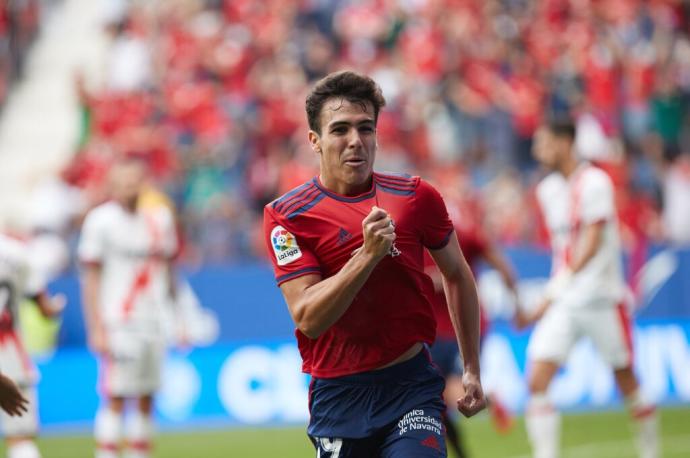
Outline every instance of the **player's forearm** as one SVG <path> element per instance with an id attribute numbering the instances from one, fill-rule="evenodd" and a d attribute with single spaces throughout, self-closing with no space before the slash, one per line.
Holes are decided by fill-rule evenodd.
<path id="1" fill-rule="evenodd" d="M 569 266 L 573 273 L 580 271 L 596 254 L 601 244 L 603 233 L 603 223 L 594 223 L 585 227 L 583 235 L 583 241 L 579 248 L 575 253 L 573 258 Z"/>
<path id="2" fill-rule="evenodd" d="M 516 293 L 516 284 L 515 275 L 511 266 L 502 254 L 497 249 L 492 247 L 485 256 L 487 263 L 499 273 L 505 285 L 514 293 Z"/>
<path id="3" fill-rule="evenodd" d="M 462 352 L 465 371 L 479 375 L 479 348 L 480 326 L 480 311 L 475 282 L 469 268 L 466 264 L 453 277 L 444 277 L 444 288 L 451 318 L 458 342 Z"/>
<path id="4" fill-rule="evenodd" d="M 82 305 L 87 330 L 91 335 L 96 329 L 101 327 L 101 322 L 98 305 L 100 288 L 100 271 L 93 268 L 87 268 L 87 270 L 84 274 L 82 280 L 83 284 Z"/>
<path id="5" fill-rule="evenodd" d="M 57 316 L 61 310 L 53 306 L 52 300 L 46 291 L 42 291 L 33 298 L 41 313 L 44 317 L 49 318 L 53 318 Z"/>
<path id="6" fill-rule="evenodd" d="M 177 281 L 176 271 L 173 261 L 166 262 L 166 277 L 168 284 L 168 293 L 171 300 L 176 301 L 178 292 L 176 287 L 178 286 Z"/>
<path id="7" fill-rule="evenodd" d="M 359 250 L 343 267 L 337 274 L 312 285 L 306 288 L 303 292 L 298 303 L 292 308 L 293 318 L 301 332 L 312 339 L 317 338 L 338 320 L 347 310 L 352 303 L 355 297 L 369 277 L 379 260 L 366 254 L 363 250 Z"/>

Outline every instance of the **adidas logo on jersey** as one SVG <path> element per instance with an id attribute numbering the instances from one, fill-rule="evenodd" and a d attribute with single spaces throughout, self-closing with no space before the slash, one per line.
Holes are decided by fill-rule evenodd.
<path id="1" fill-rule="evenodd" d="M 353 236 L 348 231 L 341 227 L 338 233 L 338 245 L 341 245 L 351 240 Z"/>

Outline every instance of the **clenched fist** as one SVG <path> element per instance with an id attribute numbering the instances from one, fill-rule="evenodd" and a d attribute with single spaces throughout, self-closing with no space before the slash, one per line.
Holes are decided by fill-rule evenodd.
<path id="1" fill-rule="evenodd" d="M 384 209 L 374 206 L 362 222 L 364 243 L 362 249 L 366 253 L 372 256 L 376 259 L 381 259 L 389 252 L 396 237 L 394 224 L 389 214 Z"/>

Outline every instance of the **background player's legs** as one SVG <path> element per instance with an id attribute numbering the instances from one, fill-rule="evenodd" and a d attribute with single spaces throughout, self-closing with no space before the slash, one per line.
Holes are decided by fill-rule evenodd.
<path id="1" fill-rule="evenodd" d="M 38 458 L 42 457 L 33 437 L 28 437 L 26 438 L 7 438 L 7 458 Z"/>
<path id="2" fill-rule="evenodd" d="M 558 456 L 560 436 L 560 416 L 548 398 L 547 393 L 548 388 L 559 367 L 566 359 L 579 335 L 577 321 L 572 311 L 567 308 L 552 304 L 537 324 L 532 334 L 528 347 L 528 357 L 531 364 L 529 383 L 530 398 L 526 411 L 526 427 L 533 451 L 533 455 L 537 458 L 552 458 Z"/>
<path id="3" fill-rule="evenodd" d="M 526 424 L 528 436 L 532 447 L 534 458 L 553 458 L 558 456 L 560 437 L 560 417 L 557 411 L 548 398 L 547 390 L 559 367 L 557 363 L 549 361 L 535 361 L 532 366 L 529 382 L 530 399 L 527 406 L 526 415 Z"/>
<path id="4" fill-rule="evenodd" d="M 626 309 L 622 304 L 615 307 L 609 307 L 592 310 L 589 314 L 586 325 L 587 332 L 604 360 L 615 369 L 614 373 L 617 384 L 623 395 L 635 426 L 635 432 L 640 456 L 644 458 L 655 458 L 659 456 L 659 446 L 657 418 L 654 405 L 641 394 L 638 382 L 632 367 L 633 356 L 632 335 L 632 326 Z"/>
<path id="5" fill-rule="evenodd" d="M 2 420 L 4 433 L 6 440 L 8 458 L 40 458 L 41 454 L 35 442 L 35 437 L 38 430 L 38 411 L 36 391 L 34 387 L 22 387 L 21 390 L 25 398 L 29 400 L 29 410 L 20 417 L 11 417 L 2 411 Z"/>
<path id="6" fill-rule="evenodd" d="M 658 458 L 659 454 L 658 421 L 655 406 L 642 394 L 635 376 L 631 367 L 615 370 L 615 379 L 624 397 L 631 416 L 634 423 L 638 449 L 641 458 Z"/>
<path id="7" fill-rule="evenodd" d="M 136 407 L 128 417 L 126 426 L 127 458 L 147 458 L 150 456 L 152 447 L 151 441 L 153 432 L 153 423 L 151 417 L 153 405 L 153 395 L 144 395 L 137 399 Z"/>
<path id="8" fill-rule="evenodd" d="M 109 396 L 106 405 L 102 406 L 96 415 L 94 433 L 96 444 L 96 458 L 117 458 L 119 455 L 122 437 L 122 425 L 124 405 L 124 398 L 116 396 Z"/>

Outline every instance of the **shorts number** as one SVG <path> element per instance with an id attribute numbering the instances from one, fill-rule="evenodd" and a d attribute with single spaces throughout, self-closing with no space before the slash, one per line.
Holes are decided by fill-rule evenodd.
<path id="1" fill-rule="evenodd" d="M 334 439 L 332 440 L 328 438 L 318 438 L 317 458 L 339 458 L 340 453 L 343 441 L 342 439 Z M 329 454 L 322 457 L 322 451 Z"/>

